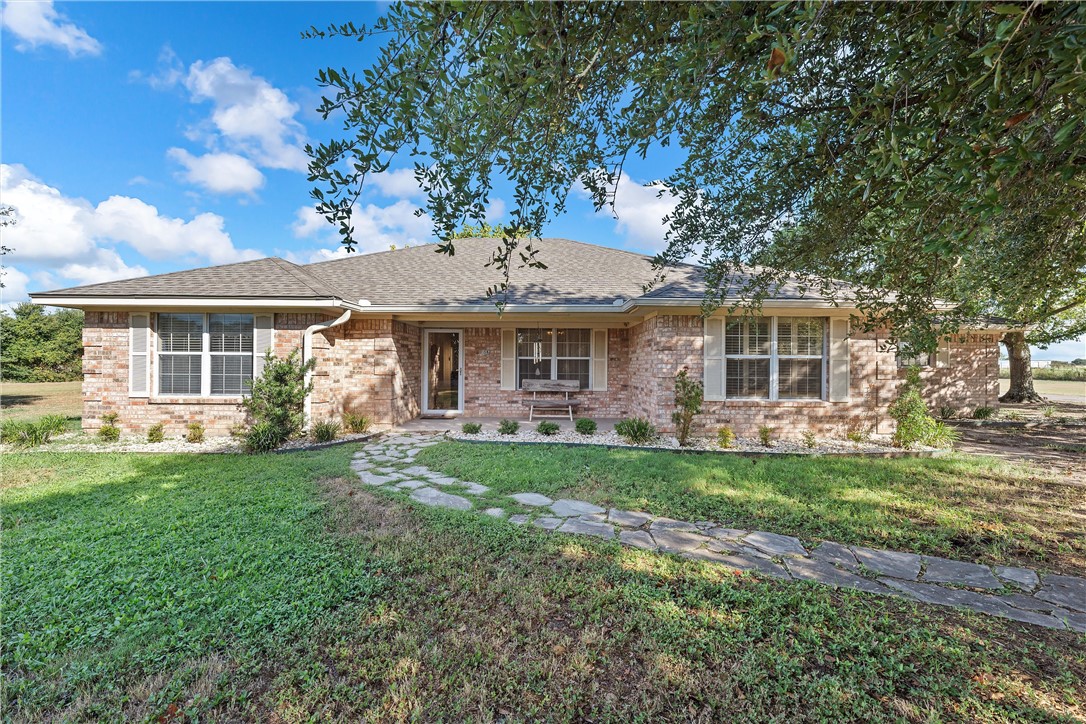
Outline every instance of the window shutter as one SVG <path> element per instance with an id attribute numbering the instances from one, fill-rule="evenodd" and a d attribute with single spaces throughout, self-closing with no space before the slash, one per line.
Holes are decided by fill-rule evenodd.
<path id="1" fill-rule="evenodd" d="M 592 345 L 591 354 L 592 358 L 591 369 L 591 390 L 596 391 L 606 391 L 608 384 L 607 357 L 608 353 L 608 329 L 595 329 L 592 333 Z"/>
<path id="2" fill-rule="evenodd" d="M 949 339 L 941 339 L 936 355 L 935 366 L 945 368 L 950 366 L 950 355 L 951 343 Z"/>
<path id="3" fill-rule="evenodd" d="M 149 313 L 130 313 L 130 341 L 129 391 L 130 397 L 147 397 L 149 393 L 149 375 L 150 317 Z"/>
<path id="4" fill-rule="evenodd" d="M 512 329 L 502 329 L 501 334 L 500 386 L 501 390 L 516 390 L 516 331 Z"/>
<path id="5" fill-rule="evenodd" d="M 254 344 L 253 379 L 261 378 L 268 351 L 272 349 L 274 341 L 274 316 L 257 314 L 254 318 Z"/>
<path id="6" fill-rule="evenodd" d="M 704 381 L 705 399 L 710 400 L 724 400 L 723 376 L 724 370 L 724 329 L 725 321 L 721 319 L 706 319 L 705 324 L 705 330 L 703 343 L 704 367 Z"/>
<path id="7" fill-rule="evenodd" d="M 849 344 L 848 335 L 850 322 L 846 319 L 831 319 L 830 323 L 829 364 L 829 400 L 834 402 L 845 401 L 849 400 L 849 380 L 850 376 L 849 359 Z"/>

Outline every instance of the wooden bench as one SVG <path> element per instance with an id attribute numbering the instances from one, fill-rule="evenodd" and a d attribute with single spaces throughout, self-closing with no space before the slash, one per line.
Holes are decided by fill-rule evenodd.
<path id="1" fill-rule="evenodd" d="M 571 393 L 580 392 L 580 386 L 578 380 L 546 380 L 532 379 L 522 381 L 522 390 L 532 392 L 532 398 L 520 401 L 529 407 L 529 423 L 536 417 L 568 417 L 572 422 L 575 409 L 580 406 L 580 401 L 569 398 Z M 563 398 L 552 397 L 546 398 L 540 398 L 538 393 L 563 393 Z M 550 414 L 539 414 L 537 410 L 545 411 Z"/>

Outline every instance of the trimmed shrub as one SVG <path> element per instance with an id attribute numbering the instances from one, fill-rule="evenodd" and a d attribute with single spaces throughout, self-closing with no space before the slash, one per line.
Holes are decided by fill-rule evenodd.
<path id="1" fill-rule="evenodd" d="M 471 422 L 467 422 L 462 424 L 461 428 L 463 433 L 472 435 L 479 434 L 482 429 L 482 425 L 479 423 Z"/>
<path id="2" fill-rule="evenodd" d="M 537 432 L 545 436 L 552 436 L 556 434 L 560 431 L 560 427 L 556 422 L 550 421 L 541 421 L 536 428 Z"/>
<path id="3" fill-rule="evenodd" d="M 371 419 L 364 414 L 345 411 L 342 416 L 344 428 L 350 433 L 355 434 L 363 434 L 367 432 L 371 425 Z"/>
<path id="4" fill-rule="evenodd" d="M 764 425 L 759 427 L 759 440 L 764 447 L 772 447 L 772 436 L 774 431 L 774 427 Z"/>
<path id="5" fill-rule="evenodd" d="M 681 447 L 687 445 L 693 420 L 695 416 L 701 412 L 704 393 L 702 383 L 689 377 L 688 369 L 684 367 L 675 375 L 675 403 L 678 408 L 672 415 L 672 421 L 676 426 L 676 438 Z"/>
<path id="6" fill-rule="evenodd" d="M 519 423 L 515 421 L 507 419 L 502 419 L 498 425 L 498 433 L 504 435 L 511 435 L 516 434 L 519 429 Z"/>
<path id="7" fill-rule="evenodd" d="M 726 449 L 735 446 L 736 436 L 733 430 L 730 426 L 725 425 L 718 429 L 717 442 L 720 447 Z"/>
<path id="8" fill-rule="evenodd" d="M 893 439 L 893 445 L 907 449 L 919 445 L 928 445 L 936 447 L 948 447 L 957 437 L 957 432 L 945 424 L 934 419 L 929 413 L 920 393 L 921 381 L 919 367 L 908 367 L 906 374 L 906 382 L 902 385 L 898 398 L 888 407 L 888 414 L 898 423 Z"/>
<path id="9" fill-rule="evenodd" d="M 332 420 L 325 420 L 314 423 L 310 432 L 313 441 L 319 443 L 325 443 L 333 441 L 339 435 L 341 428 L 340 424 Z"/>
<path id="10" fill-rule="evenodd" d="M 256 423 L 250 427 L 245 439 L 246 450 L 251 453 L 265 453 L 274 450 L 283 444 L 287 439 L 282 428 L 272 422 L 265 421 Z"/>
<path id="11" fill-rule="evenodd" d="M 159 443 L 163 442 L 165 438 L 164 431 L 164 423 L 157 423 L 148 427 L 147 436 L 147 443 Z"/>
<path id="12" fill-rule="evenodd" d="M 812 431 L 808 430 L 802 434 L 802 439 L 804 447 L 811 449 L 815 448 L 817 444 L 816 436 Z"/>
<path id="13" fill-rule="evenodd" d="M 979 407 L 974 410 L 972 414 L 973 419 L 982 420 L 986 420 L 992 418 L 995 413 L 995 409 L 991 407 Z"/>
<path id="14" fill-rule="evenodd" d="M 199 422 L 192 422 L 187 426 L 188 431 L 185 439 L 190 443 L 197 444 L 203 442 L 205 437 L 205 428 L 203 424 Z"/>
<path id="15" fill-rule="evenodd" d="M 301 434 L 304 422 L 304 406 L 305 398 L 312 388 L 312 381 L 307 385 L 305 381 L 306 374 L 315 367 L 315 359 L 303 364 L 300 360 L 299 352 L 296 348 L 285 357 L 278 357 L 273 354 L 267 356 L 262 375 L 252 381 L 251 395 L 244 400 L 243 405 L 255 424 L 267 422 L 281 429 L 283 441 Z"/>
<path id="16" fill-rule="evenodd" d="M 631 444 L 636 445 L 644 445 L 656 438 L 657 434 L 656 428 L 645 418 L 629 418 L 621 421 L 615 425 L 615 431 L 618 435 Z"/>
<path id="17" fill-rule="evenodd" d="M 106 442 L 115 442 L 119 441 L 120 435 L 120 429 L 115 425 L 120 416 L 116 413 L 113 412 L 102 415 L 101 419 L 103 424 L 98 431 L 98 438 Z"/>
<path id="18" fill-rule="evenodd" d="M 583 435 L 593 435 L 597 430 L 597 424 L 594 420 L 586 418 L 581 418 L 576 420 L 575 427 L 576 432 Z"/>

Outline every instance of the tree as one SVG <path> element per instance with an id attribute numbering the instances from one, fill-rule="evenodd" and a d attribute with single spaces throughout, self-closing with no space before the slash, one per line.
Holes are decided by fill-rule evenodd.
<path id="1" fill-rule="evenodd" d="M 546 222 L 563 212 L 570 187 L 582 182 L 600 208 L 612 204 L 626 158 L 676 143 L 686 156 L 662 186 L 677 202 L 660 268 L 693 257 L 707 267 L 712 307 L 729 279 L 783 238 L 779 268 L 758 270 L 740 296 L 755 305 L 789 272 L 815 291 L 839 295 L 834 277 L 860 284 L 852 299 L 869 327 L 888 325 L 914 348 L 926 349 L 978 312 L 977 298 L 995 308 L 1059 309 L 1062 296 L 1083 289 L 1086 265 L 1086 46 L 1081 42 L 1086 3 L 597 3 L 395 4 L 372 28 L 343 25 L 308 32 L 310 37 L 379 38 L 384 44 L 375 64 L 359 73 L 329 67 L 318 78 L 330 92 L 319 110 L 344 119 L 350 135 L 309 149 L 317 205 L 352 247 L 351 208 L 368 176 L 386 170 L 397 153 L 411 156 L 443 249 L 452 254 L 456 228 L 482 223 L 495 179 L 505 177 L 516 189 L 510 226 L 538 236 Z M 508 233 L 491 261 L 508 272 L 513 263 L 541 264 L 540 249 Z"/>
<path id="2" fill-rule="evenodd" d="M 0 206 L 0 229 L 9 226 L 14 226 L 17 222 L 14 207 L 6 205 Z M 4 256 L 13 252 L 14 250 L 0 243 L 0 257 Z M 0 289 L 4 288 L 3 277 L 6 273 L 1 263 L 0 265 Z"/>
<path id="3" fill-rule="evenodd" d="M 81 379 L 83 312 L 78 310 L 60 310 L 50 314 L 42 307 L 28 301 L 15 305 L 11 312 L 0 313 L 0 371 L 6 381 L 33 382 L 55 382 Z"/>

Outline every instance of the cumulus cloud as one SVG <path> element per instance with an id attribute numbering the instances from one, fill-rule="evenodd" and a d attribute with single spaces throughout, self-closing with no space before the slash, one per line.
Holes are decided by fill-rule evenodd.
<path id="1" fill-rule="evenodd" d="M 114 251 L 110 249 L 97 249 L 93 257 L 85 261 L 66 264 L 60 267 L 59 274 L 78 285 L 91 284 L 122 279 L 127 279 L 147 275 L 148 271 L 141 265 L 129 265 Z"/>
<path id="2" fill-rule="evenodd" d="M 428 214 L 416 215 L 417 205 L 407 200 L 401 200 L 387 206 L 369 204 L 355 207 L 352 218 L 355 231 L 356 251 L 363 253 L 387 250 L 394 245 L 398 248 L 409 245 L 431 243 L 432 221 Z M 311 207 L 306 206 L 297 209 L 291 229 L 296 238 L 310 240 L 321 243 L 323 247 L 312 252 L 307 261 L 321 261 L 342 256 L 345 252 L 341 250 L 339 232 Z"/>
<path id="3" fill-rule="evenodd" d="M 373 184 L 386 197 L 401 199 L 421 199 L 423 195 L 422 191 L 415 176 L 415 170 L 411 168 L 385 171 L 385 172 L 368 176 L 367 180 Z"/>
<path id="4" fill-rule="evenodd" d="M 168 157 L 180 164 L 185 169 L 180 175 L 185 180 L 214 193 L 231 194 L 252 194 L 264 185 L 265 177 L 250 160 L 242 156 L 230 153 L 208 153 L 198 157 L 181 148 L 171 148 L 167 153 Z"/>
<path id="5" fill-rule="evenodd" d="M 87 55 L 99 55 L 102 50 L 101 44 L 83 29 L 70 22 L 54 8 L 53 0 L 22 0 L 18 2 L 6 0 L 3 5 L 0 17 L 3 27 L 9 31 L 18 39 L 15 45 L 17 50 L 26 51 L 42 46 L 54 46 L 66 50 L 70 56 Z"/>
<path id="6" fill-rule="evenodd" d="M 659 182 L 643 184 L 636 181 L 626 173 L 622 173 L 616 186 L 613 209 L 605 207 L 600 213 L 611 212 L 614 219 L 616 232 L 623 234 L 631 247 L 644 251 L 657 252 L 666 248 L 665 236 L 668 228 L 663 219 L 674 211 L 677 205 L 677 200 L 667 192 L 668 186 Z M 590 194 L 579 182 L 574 188 L 574 192 L 583 198 L 590 198 Z"/>
<path id="7" fill-rule="evenodd" d="M 0 270 L 0 283 L 4 284 L 0 291 L 0 308 L 7 309 L 16 304 L 27 299 L 29 277 L 16 268 L 4 266 Z"/>

